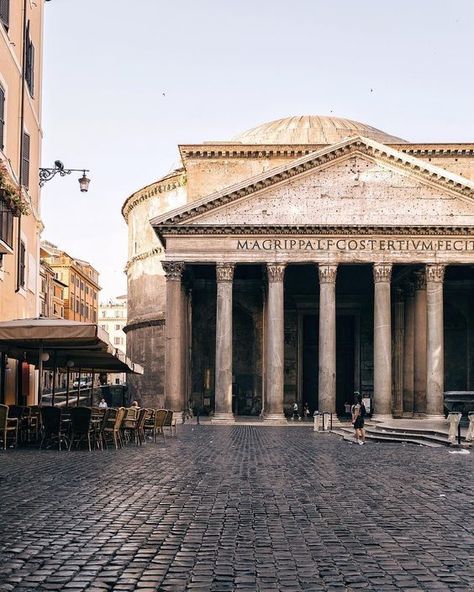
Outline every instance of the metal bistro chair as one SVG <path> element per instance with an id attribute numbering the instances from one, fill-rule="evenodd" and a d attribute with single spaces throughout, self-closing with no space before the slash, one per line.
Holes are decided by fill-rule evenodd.
<path id="1" fill-rule="evenodd" d="M 62 415 L 62 408 L 47 406 L 41 408 L 42 439 L 41 437 L 40 449 L 42 449 L 44 443 L 49 441 L 52 445 L 56 440 L 60 451 L 62 442 L 63 440 L 67 447 L 67 439 L 65 434 L 62 429 L 63 427 L 61 419 Z"/>
<path id="2" fill-rule="evenodd" d="M 71 410 L 71 438 L 69 448 L 70 451 L 75 440 L 76 442 L 76 447 L 82 440 L 87 441 L 89 451 L 91 451 L 91 436 L 97 448 L 100 448 L 100 442 L 96 430 L 96 426 L 92 420 L 92 410 L 88 407 L 77 407 L 72 409 Z"/>
<path id="3" fill-rule="evenodd" d="M 10 433 L 14 436 L 14 445 L 16 448 L 18 441 L 18 418 L 9 418 L 9 407 L 6 405 L 0 404 L 0 434 L 3 440 L 3 449 L 6 450 L 7 448 L 7 440 Z"/>

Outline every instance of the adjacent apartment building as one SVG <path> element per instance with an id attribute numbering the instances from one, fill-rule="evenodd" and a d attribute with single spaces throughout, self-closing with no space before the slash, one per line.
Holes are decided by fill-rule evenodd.
<path id="1" fill-rule="evenodd" d="M 108 333 L 110 342 L 115 347 L 124 353 L 126 352 L 126 335 L 123 330 L 127 323 L 127 295 L 123 295 L 114 299 L 110 299 L 106 302 L 99 305 L 99 318 L 98 325 Z M 125 382 L 126 376 L 123 374 L 108 375 L 108 381 L 116 384 Z"/>
<path id="2" fill-rule="evenodd" d="M 39 168 L 40 164 L 42 131 L 41 126 L 42 49 L 44 0 L 29 1 L 11 0 L 0 0 L 0 321 L 39 316 L 39 285 L 40 233 L 42 229 L 40 212 Z M 35 394 L 35 375 L 34 368 L 25 363 L 18 363 L 0 356 L 0 401 L 8 403 L 33 403 Z"/>
<path id="3" fill-rule="evenodd" d="M 89 323 L 97 323 L 98 315 L 98 295 L 100 290 L 99 281 L 99 273 L 89 262 L 75 258 L 48 241 L 42 241 L 41 246 L 44 256 L 42 261 L 53 270 L 55 279 L 63 284 L 64 317 L 65 319 Z"/>

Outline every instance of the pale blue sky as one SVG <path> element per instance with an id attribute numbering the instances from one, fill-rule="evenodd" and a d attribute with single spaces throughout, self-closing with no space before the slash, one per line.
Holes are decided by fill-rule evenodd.
<path id="1" fill-rule="evenodd" d="M 70 168 L 91 168 L 91 186 L 88 194 L 78 192 L 77 175 L 49 182 L 43 189 L 42 210 L 46 228 L 42 236 L 95 266 L 101 274 L 102 299 L 125 292 L 127 282 L 123 272 L 127 254 L 127 231 L 119 209 L 128 195 L 170 170 L 178 161 L 177 144 L 219 139 L 227 140 L 238 133 L 266 121 L 292 115 L 318 114 L 350 117 L 411 141 L 447 141 L 474 142 L 474 38 L 474 2 L 470 0 L 399 0 L 391 2 L 376 0 L 233 0 L 53 0 L 45 5 L 43 112 L 43 166 L 51 166 L 58 157 Z"/>

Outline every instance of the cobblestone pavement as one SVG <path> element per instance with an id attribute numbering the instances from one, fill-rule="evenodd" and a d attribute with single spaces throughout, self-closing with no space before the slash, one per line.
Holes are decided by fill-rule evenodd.
<path id="1" fill-rule="evenodd" d="M 0 453 L 0 590 L 226 591 L 302 591 L 473 591 L 473 455 L 455 455 L 444 449 L 382 444 L 355 445 L 306 429 L 241 426 L 187 426 L 178 431 L 178 436 L 163 443 L 102 452 L 10 451 Z"/>

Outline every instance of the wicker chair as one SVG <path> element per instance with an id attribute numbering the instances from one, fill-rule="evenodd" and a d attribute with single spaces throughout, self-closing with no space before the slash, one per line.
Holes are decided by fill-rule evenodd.
<path id="1" fill-rule="evenodd" d="M 149 437 L 153 438 L 153 433 L 155 425 L 155 417 L 156 411 L 153 409 L 147 409 L 146 412 L 145 420 L 144 425 L 144 433 L 146 436 L 147 432 L 151 432 L 151 436 Z"/>
<path id="2" fill-rule="evenodd" d="M 16 448 L 18 441 L 18 418 L 9 418 L 9 407 L 6 405 L 0 404 L 0 435 L 2 436 L 3 444 L 3 449 L 6 450 L 7 446 L 7 441 L 9 434 L 14 435 L 14 445 Z"/>
<path id="3" fill-rule="evenodd" d="M 166 409 L 158 409 L 155 413 L 154 431 L 153 434 L 154 440 L 156 443 L 157 435 L 158 433 L 162 435 L 165 441 L 165 434 L 163 428 L 168 412 Z"/>
<path id="4" fill-rule="evenodd" d="M 171 410 L 167 410 L 167 414 L 163 424 L 162 428 L 169 428 L 171 437 L 173 435 L 173 431 L 174 429 L 174 434 L 176 437 L 177 430 L 176 425 L 176 421 L 173 417 L 173 411 Z"/>
<path id="5" fill-rule="evenodd" d="M 61 445 L 64 440 L 67 446 L 67 439 L 63 429 L 62 421 L 61 420 L 62 412 L 61 408 L 55 407 L 47 406 L 41 408 L 41 412 L 42 436 L 40 445 L 40 449 L 42 449 L 45 442 L 49 442 L 52 444 L 56 441 L 58 445 L 58 449 L 61 450 Z"/>
<path id="6" fill-rule="evenodd" d="M 114 443 L 116 449 L 123 447 L 123 442 L 121 429 L 126 409 L 121 407 L 120 409 L 110 408 L 106 409 L 102 430 L 102 439 L 106 448 L 108 438 L 110 438 Z"/>
<path id="7" fill-rule="evenodd" d="M 137 426 L 137 424 L 139 409 L 138 407 L 129 407 L 124 409 L 124 416 L 122 422 L 122 435 L 123 441 L 127 443 L 130 441 L 132 434 L 134 434 Z"/>
<path id="8" fill-rule="evenodd" d="M 145 437 L 144 426 L 147 413 L 147 409 L 143 408 L 138 410 L 137 418 L 133 427 L 128 428 L 131 438 L 136 444 L 137 446 L 145 443 Z"/>
<path id="9" fill-rule="evenodd" d="M 83 440 L 87 441 L 89 451 L 91 451 L 91 439 L 93 440 L 96 446 L 100 448 L 100 442 L 97 431 L 96 426 L 92 421 L 92 410 L 88 407 L 78 407 L 71 409 L 71 438 L 69 448 L 70 451 L 75 440 L 76 442 L 76 446 Z"/>

